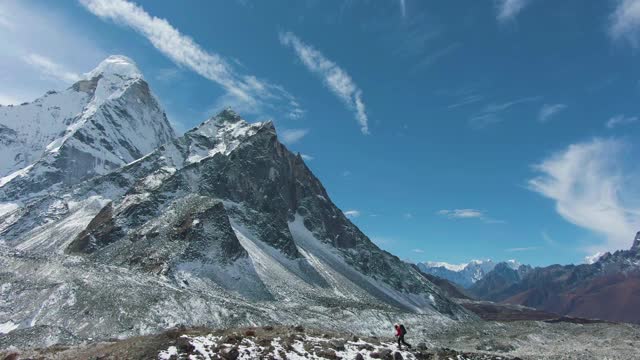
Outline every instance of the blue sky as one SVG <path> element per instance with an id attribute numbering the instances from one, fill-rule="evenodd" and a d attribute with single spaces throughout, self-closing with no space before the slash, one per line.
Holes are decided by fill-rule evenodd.
<path id="1" fill-rule="evenodd" d="M 179 132 L 194 126 L 228 104 L 250 121 L 273 119 L 286 146 L 302 154 L 340 208 L 379 245 L 404 259 L 464 262 L 477 258 L 512 259 L 536 265 L 582 262 L 586 255 L 629 247 L 640 224 L 640 195 L 636 179 L 640 126 L 638 103 L 640 92 L 640 0 L 582 1 L 510 0 L 462 1 L 374 0 L 328 1 L 101 1 L 6 1 L 0 4 L 0 104 L 30 101 L 51 89 L 63 89 L 110 54 L 123 54 L 135 59 Z"/>

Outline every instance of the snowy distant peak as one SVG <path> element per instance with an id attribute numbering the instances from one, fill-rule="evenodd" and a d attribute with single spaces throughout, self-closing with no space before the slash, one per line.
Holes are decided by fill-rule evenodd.
<path id="1" fill-rule="evenodd" d="M 97 67 L 85 75 L 86 80 L 93 79 L 97 77 L 112 78 L 114 77 L 122 79 L 142 79 L 143 75 L 133 60 L 123 55 L 111 55 L 100 63 Z"/>
<path id="2" fill-rule="evenodd" d="M 423 263 L 426 267 L 433 268 L 444 268 L 448 270 L 456 272 L 460 272 L 470 267 L 488 267 L 493 268 L 495 265 L 492 260 L 488 259 L 484 260 L 480 260 L 474 259 L 467 263 L 456 264 L 452 264 L 444 262 L 438 262 L 428 261 Z"/>
<path id="3" fill-rule="evenodd" d="M 422 272 L 440 277 L 467 288 L 471 286 L 483 278 L 497 267 L 506 268 L 518 270 L 522 264 L 514 260 L 509 260 L 497 263 L 490 259 L 484 260 L 472 260 L 468 263 L 456 264 L 451 264 L 444 262 L 427 262 L 416 264 Z"/>
<path id="4" fill-rule="evenodd" d="M 517 270 L 522 264 L 515 260 L 511 259 L 505 262 L 509 267 L 515 270 Z"/>
<path id="5" fill-rule="evenodd" d="M 458 272 L 462 271 L 468 264 L 467 263 L 459 264 L 451 264 L 444 262 L 438 262 L 428 261 L 423 263 L 425 267 L 432 268 L 444 268 L 451 271 Z"/>

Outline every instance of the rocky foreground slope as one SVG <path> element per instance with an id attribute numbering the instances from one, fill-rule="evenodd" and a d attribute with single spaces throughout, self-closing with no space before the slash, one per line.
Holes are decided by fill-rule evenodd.
<path id="1" fill-rule="evenodd" d="M 579 325 L 567 323 L 521 322 L 499 323 L 485 322 L 455 329 L 448 329 L 435 327 L 423 332 L 409 327 L 408 341 L 414 347 L 398 349 L 394 339 L 386 336 L 359 335 L 352 332 L 319 331 L 297 326 L 267 326 L 218 330 L 203 328 L 175 328 L 156 335 L 139 336 L 126 339 L 87 343 L 75 346 L 59 345 L 38 349 L 10 349 L 0 352 L 0 358 L 21 359 L 174 359 L 342 359 L 346 360 L 370 359 L 497 360 L 561 359 L 566 360 L 638 359 L 640 352 L 635 344 L 640 336 L 640 330 L 637 326 L 608 324 Z"/>

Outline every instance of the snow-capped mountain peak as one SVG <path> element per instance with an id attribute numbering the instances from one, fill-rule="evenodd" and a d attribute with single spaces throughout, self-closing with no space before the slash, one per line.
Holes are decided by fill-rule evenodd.
<path id="1" fill-rule="evenodd" d="M 89 80 L 100 76 L 104 78 L 137 79 L 141 79 L 144 77 L 134 61 L 127 57 L 122 55 L 111 55 L 100 63 L 98 66 L 91 71 L 85 74 L 85 79 Z"/>
<path id="2" fill-rule="evenodd" d="M 503 264 L 512 269 L 516 270 L 522 265 L 514 260 L 508 260 L 504 262 L 497 263 L 490 259 L 483 260 L 472 260 L 468 263 L 456 264 L 451 264 L 444 262 L 426 262 L 417 264 L 418 268 L 425 273 L 433 275 L 449 280 L 466 288 L 471 286 L 490 272 L 499 264 Z"/>
<path id="3" fill-rule="evenodd" d="M 246 139 L 253 136 L 261 130 L 266 130 L 275 135 L 275 129 L 271 121 L 263 122 L 249 123 L 241 118 L 239 115 L 229 108 L 227 108 L 215 116 L 212 117 L 193 129 L 185 133 L 185 138 L 190 139 L 189 156 L 186 160 L 187 163 L 194 163 L 213 156 L 219 153 L 224 155 L 228 155 L 238 147 L 245 143 Z"/>
<path id="4" fill-rule="evenodd" d="M 55 184 L 71 185 L 94 175 L 104 174 L 133 161 L 175 138 L 175 134 L 168 121 L 164 112 L 134 62 L 125 56 L 115 55 L 107 58 L 81 80 L 62 92 L 50 92 L 32 103 L 20 106 L 0 108 L 0 171 L 0 176 L 4 176 L 0 181 L 0 196 L 12 201 L 25 197 L 29 197 Z"/>

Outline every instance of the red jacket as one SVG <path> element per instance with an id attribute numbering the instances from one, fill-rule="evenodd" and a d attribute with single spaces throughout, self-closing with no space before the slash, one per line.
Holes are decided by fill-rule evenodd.
<path id="1" fill-rule="evenodd" d="M 401 329 L 400 326 L 397 326 L 395 327 L 396 331 L 396 336 L 398 336 L 398 337 L 402 335 Z"/>

